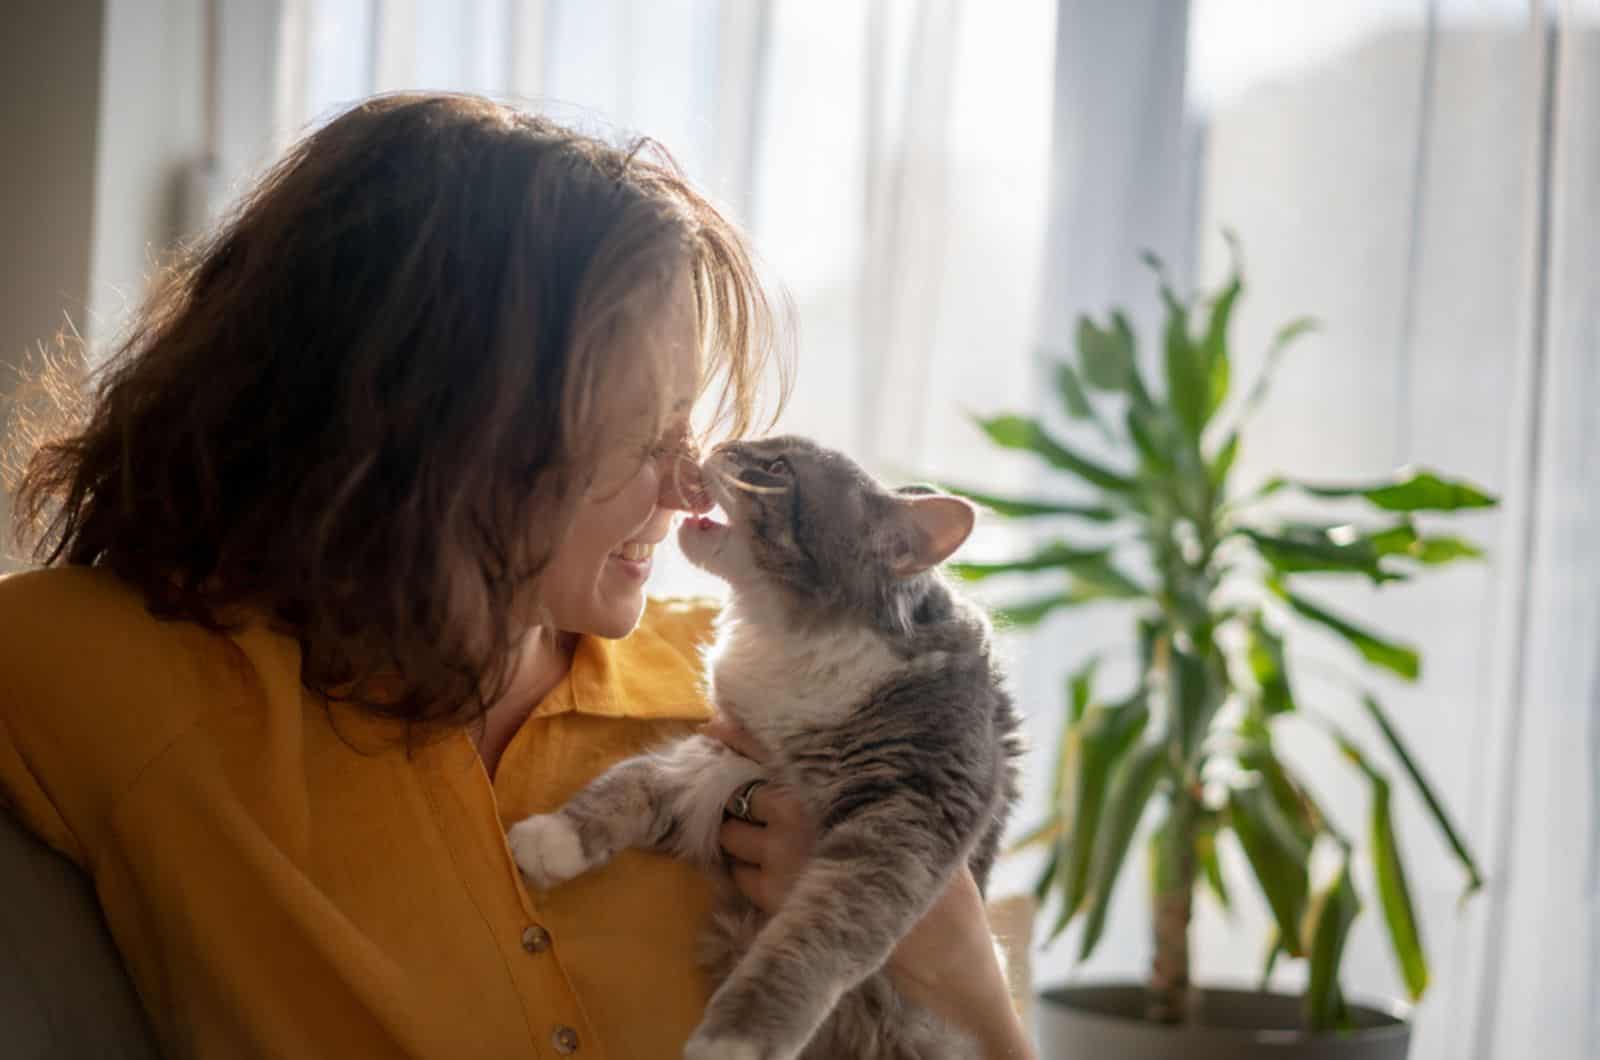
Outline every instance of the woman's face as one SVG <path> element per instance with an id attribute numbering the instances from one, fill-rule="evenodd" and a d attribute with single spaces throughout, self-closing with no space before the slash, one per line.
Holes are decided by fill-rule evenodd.
<path id="1" fill-rule="evenodd" d="M 660 377 L 647 384 L 653 373 L 639 372 L 619 384 L 615 395 L 622 410 L 653 407 L 658 396 L 633 392 L 647 385 L 669 387 L 665 430 L 653 437 L 649 415 L 622 416 L 620 426 L 607 441 L 595 478 L 540 581 L 540 600 L 559 631 L 618 638 L 630 633 L 642 615 L 654 548 L 669 534 L 675 513 L 709 507 L 699 502 L 700 484 L 690 445 L 689 414 L 698 384 L 698 334 L 694 299 L 686 274 L 674 285 L 660 314 L 626 340 L 639 346 L 629 363 L 665 365 Z"/>

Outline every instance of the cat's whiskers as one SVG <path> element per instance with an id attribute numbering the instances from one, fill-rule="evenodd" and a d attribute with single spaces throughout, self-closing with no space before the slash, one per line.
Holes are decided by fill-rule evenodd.
<path id="1" fill-rule="evenodd" d="M 761 486 L 747 482 L 720 468 L 705 468 L 712 474 L 716 476 L 725 484 L 742 491 L 754 494 L 769 494 L 774 495 L 788 492 L 789 486 Z"/>

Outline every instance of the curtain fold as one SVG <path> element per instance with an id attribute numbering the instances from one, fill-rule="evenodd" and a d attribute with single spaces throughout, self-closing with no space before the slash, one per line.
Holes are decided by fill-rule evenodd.
<path id="1" fill-rule="evenodd" d="M 1413 799 L 1397 803 L 1398 821 L 1433 973 L 1412 1054 L 1420 1060 L 1536 1056 L 1572 1060 L 1598 1055 L 1593 1011 L 1600 994 L 1593 868 L 1597 854 L 1595 645 L 1600 639 L 1593 427 L 1600 356 L 1596 324 L 1596 120 L 1600 117 L 1594 4 L 1532 5 L 1443 0 L 1363 5 L 1364 11 L 1279 29 L 1276 64 L 1267 74 L 1207 99 L 1201 276 L 1214 283 L 1227 265 L 1214 231 L 1235 228 L 1245 248 L 1249 292 L 1236 319 L 1237 373 L 1249 378 L 1276 324 L 1309 312 L 1326 328 L 1287 360 L 1237 471 L 1248 481 L 1284 466 L 1312 478 L 1354 478 L 1386 471 L 1398 457 L 1465 475 L 1502 495 L 1501 509 L 1464 521 L 1465 532 L 1490 546 L 1488 562 L 1387 591 L 1332 584 L 1319 595 L 1420 647 L 1426 666 L 1418 685 L 1377 681 L 1376 688 L 1466 833 L 1489 880 L 1484 892 L 1458 909 L 1461 875 Z M 1366 996 L 1402 995 L 1376 908 L 1371 901 L 1346 956 L 1347 986 Z M 1337 763 L 1311 740 L 1284 740 L 1326 803 L 1358 827 L 1366 799 Z M 1212 976 L 1253 978 L 1258 954 L 1240 943 L 1242 929 L 1202 903 L 1199 931 Z M 1341 666 L 1339 645 L 1302 640 L 1298 651 L 1321 709 L 1360 733 L 1364 722 L 1335 681 L 1316 677 L 1317 670 Z M 1227 19 L 1243 4 L 1197 0 L 1196 20 Z M 1250 65 L 1247 41 L 1227 53 Z"/>
<path id="2" fill-rule="evenodd" d="M 1578 1058 L 1600 1055 L 1600 902 L 1600 771 L 1600 668 L 1595 663 L 1600 637 L 1600 501 L 1595 497 L 1600 448 L 1594 437 L 1600 402 L 1600 253 L 1593 243 L 1600 224 L 1600 4 L 1566 4 L 1541 14 L 1527 32 L 1538 50 L 1538 150 L 1529 216 L 1536 233 L 1529 271 L 1527 383 L 1518 454 L 1524 481 L 1514 551 L 1504 556 L 1506 575 L 1519 583 L 1503 623 L 1506 677 L 1480 758 L 1491 779 L 1485 817 L 1496 884 L 1474 922 L 1475 991 L 1466 997 L 1473 1020 L 1456 1034 L 1457 1055 L 1485 1058 L 1520 1055 Z"/>

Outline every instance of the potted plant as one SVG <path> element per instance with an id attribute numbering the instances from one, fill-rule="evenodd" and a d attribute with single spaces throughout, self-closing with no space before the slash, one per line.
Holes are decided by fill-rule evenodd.
<path id="1" fill-rule="evenodd" d="M 976 421 L 993 444 L 1037 457 L 1073 486 L 1079 501 L 1016 499 L 957 489 L 1003 518 L 1077 524 L 1074 530 L 1013 561 L 956 563 L 954 572 L 971 581 L 1018 574 L 1046 584 L 1048 592 L 997 611 L 1000 622 L 1029 627 L 1062 608 L 1093 604 L 1122 606 L 1139 663 L 1132 686 L 1109 698 L 1096 687 L 1094 658 L 1070 677 L 1048 815 L 1014 847 L 1048 851 L 1036 890 L 1051 941 L 1080 920 L 1079 958 L 1090 956 L 1102 936 L 1110 900 L 1142 819 L 1154 818 L 1150 839 L 1153 957 L 1147 983 L 1046 991 L 1039 1000 L 1047 1057 L 1404 1057 L 1409 1032 L 1402 1018 L 1345 1001 L 1339 975 L 1344 943 L 1364 904 L 1351 868 L 1357 839 L 1322 809 L 1311 786 L 1275 748 L 1274 731 L 1288 720 L 1317 725 L 1370 786 L 1365 835 L 1373 892 L 1409 994 L 1419 999 L 1429 982 L 1425 952 L 1391 819 L 1392 775 L 1405 778 L 1465 872 L 1467 894 L 1482 884 L 1470 851 L 1370 687 L 1354 691 L 1382 743 L 1379 755 L 1301 699 L 1286 645 L 1303 625 L 1319 626 L 1347 642 L 1360 662 L 1409 682 L 1418 679 L 1418 652 L 1316 600 L 1302 584 L 1309 576 L 1346 576 L 1388 586 L 1482 552 L 1467 540 L 1426 530 L 1417 518 L 1493 506 L 1496 500 L 1472 485 L 1423 470 L 1404 469 L 1379 482 L 1318 484 L 1281 476 L 1241 493 L 1231 475 L 1247 419 L 1266 395 L 1271 373 L 1290 344 L 1314 324 L 1295 320 L 1277 333 L 1250 391 L 1236 396 L 1230 375 L 1229 320 L 1243 289 L 1235 248 L 1233 271 L 1221 289 L 1195 305 L 1178 298 L 1151 257 L 1164 304 L 1163 385 L 1151 387 L 1141 375 L 1133 330 L 1123 312 L 1077 323 L 1077 356 L 1055 362 L 1055 382 L 1067 429 L 1055 433 L 1033 417 L 1000 415 Z M 1240 887 L 1223 876 L 1217 841 L 1234 836 L 1275 925 L 1261 992 L 1198 990 L 1190 982 L 1190 922 L 1194 893 L 1206 886 L 1226 904 Z M 1306 991 L 1299 999 L 1265 993 L 1266 978 L 1280 959 L 1308 961 Z M 1364 517 L 1353 521 L 1326 511 L 1329 502 L 1364 504 Z"/>

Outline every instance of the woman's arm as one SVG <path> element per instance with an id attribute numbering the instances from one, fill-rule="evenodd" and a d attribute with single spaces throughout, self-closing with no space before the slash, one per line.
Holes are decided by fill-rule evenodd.
<path id="1" fill-rule="evenodd" d="M 981 1046 L 985 1060 L 1034 1060 L 1036 1054 L 1014 1005 L 988 923 L 982 898 L 969 869 L 962 867 L 944 893 L 899 945 L 887 966 L 899 990 L 952 1025 L 966 1030 Z"/>
<path id="2" fill-rule="evenodd" d="M 898 945 L 887 966 L 897 988 L 906 996 L 972 1036 L 980 1044 L 985 1060 L 1035 1060 L 1036 1055 L 1013 1003 L 988 924 L 982 898 L 969 870 L 964 865 L 938 900 Z M 730 818 L 722 824 L 722 847 L 734 858 L 733 881 L 752 903 L 770 914 L 776 911 L 810 855 L 817 834 L 799 802 L 770 786 L 757 790 L 752 803 L 753 816 L 766 823 L 761 827 Z M 737 727 L 718 721 L 703 731 L 757 761 L 765 757 L 762 749 Z"/>

